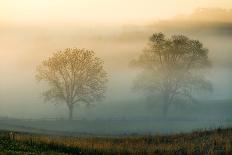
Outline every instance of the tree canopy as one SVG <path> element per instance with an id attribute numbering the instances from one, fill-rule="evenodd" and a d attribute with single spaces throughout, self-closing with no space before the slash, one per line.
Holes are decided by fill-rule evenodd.
<path id="1" fill-rule="evenodd" d="M 207 91 L 212 90 L 211 84 L 205 77 L 202 69 L 211 66 L 208 57 L 208 49 L 206 49 L 200 41 L 196 40 L 189 39 L 188 37 L 181 35 L 174 35 L 168 38 L 162 33 L 156 33 L 151 36 L 149 42 L 149 46 L 141 54 L 138 59 L 132 61 L 133 65 L 142 69 L 141 73 L 136 80 L 134 86 L 135 90 L 142 90 L 146 92 L 147 96 L 153 97 L 157 102 L 161 102 L 164 106 L 164 113 L 166 113 L 169 105 L 173 103 L 180 102 L 192 102 L 196 101 L 193 96 L 194 90 L 203 90 Z"/>
<path id="2" fill-rule="evenodd" d="M 70 112 L 69 119 L 72 119 L 73 111 L 74 104 L 83 103 L 87 105 L 93 104 L 96 101 L 103 99 L 107 80 L 107 76 L 106 72 L 103 67 L 103 61 L 99 58 L 95 56 L 94 52 L 89 50 L 83 49 L 72 48 L 68 48 L 63 51 L 59 51 L 53 54 L 53 56 L 44 61 L 38 66 L 37 71 L 36 77 L 38 81 L 45 81 L 48 85 L 48 89 L 44 92 L 45 100 L 49 101 L 66 103 L 68 107 Z"/>

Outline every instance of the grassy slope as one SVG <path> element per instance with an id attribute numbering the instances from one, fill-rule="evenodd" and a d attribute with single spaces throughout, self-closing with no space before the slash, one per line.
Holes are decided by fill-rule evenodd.
<path id="1" fill-rule="evenodd" d="M 191 133 L 185 134 L 181 134 L 162 136 L 158 135 L 154 136 L 142 136 L 120 137 L 107 138 L 87 137 L 83 138 L 63 137 L 40 135 L 35 135 L 20 133 L 1 132 L 0 137 L 0 154 L 67 154 L 98 155 L 114 155 L 118 154 L 129 155 L 131 154 L 136 155 L 170 154 L 192 154 L 196 155 L 201 154 L 232 154 L 232 129 L 218 129 L 211 131 L 199 131 Z"/>

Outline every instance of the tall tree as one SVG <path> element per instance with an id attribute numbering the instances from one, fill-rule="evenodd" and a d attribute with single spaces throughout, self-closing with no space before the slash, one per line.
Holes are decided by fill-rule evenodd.
<path id="1" fill-rule="evenodd" d="M 132 61 L 132 64 L 142 69 L 141 73 L 136 80 L 134 84 L 134 89 L 139 90 L 143 90 L 149 98 L 153 98 L 153 101 L 156 102 L 162 103 L 163 107 L 163 113 L 166 117 L 168 109 L 171 104 L 179 103 L 180 102 L 184 103 L 191 102 L 195 102 L 196 100 L 193 94 L 197 92 L 194 90 L 203 91 L 208 91 L 212 90 L 211 84 L 204 76 L 203 72 L 203 68 L 209 67 L 210 65 L 208 58 L 208 51 L 199 40 L 192 40 L 185 36 L 181 35 L 174 35 L 167 39 L 163 33 L 154 33 L 150 38 L 149 47 L 144 50 L 138 59 Z"/>
<path id="2" fill-rule="evenodd" d="M 106 72 L 103 67 L 103 61 L 95 56 L 94 52 L 89 50 L 83 49 L 72 48 L 68 48 L 63 51 L 59 51 L 53 54 L 53 56 L 43 61 L 37 68 L 36 80 L 43 81 L 47 82 L 48 86 L 48 90 L 44 92 L 45 100 L 49 101 L 65 103 L 68 107 L 69 111 L 69 119 L 72 120 L 73 118 L 73 109 L 75 104 L 83 103 L 89 105 L 97 101 L 103 99 L 106 86 L 107 78 Z"/>

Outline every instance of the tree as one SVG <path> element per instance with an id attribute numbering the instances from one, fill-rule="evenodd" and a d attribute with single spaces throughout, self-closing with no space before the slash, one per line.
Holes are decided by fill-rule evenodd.
<path id="1" fill-rule="evenodd" d="M 59 51 L 53 54 L 53 56 L 44 61 L 37 67 L 37 71 L 36 78 L 39 81 L 45 81 L 48 85 L 48 90 L 44 91 L 45 101 L 52 101 L 58 103 L 64 103 L 68 106 L 69 112 L 69 119 L 72 120 L 73 116 L 73 109 L 75 104 L 83 103 L 86 105 L 90 105 L 96 101 L 103 99 L 106 86 L 107 78 L 106 72 L 103 68 L 103 61 L 95 56 L 94 52 L 89 50 L 83 49 L 72 48 L 68 48 L 63 51 Z"/>
<path id="2" fill-rule="evenodd" d="M 208 50 L 204 48 L 202 43 L 197 40 L 192 40 L 185 36 L 181 35 L 174 35 L 167 39 L 163 33 L 154 33 L 150 38 L 149 47 L 145 49 L 139 57 L 139 58 L 132 61 L 133 65 L 142 69 L 141 73 L 135 81 L 134 86 L 134 90 L 140 90 L 145 91 L 147 97 L 152 98 L 156 102 L 162 103 L 163 107 L 163 113 L 166 118 L 168 109 L 171 104 L 179 103 L 183 103 L 196 102 L 194 95 L 197 91 L 208 91 L 212 90 L 211 84 L 204 76 L 203 72 L 205 68 L 210 66 L 210 63 L 208 59 Z"/>

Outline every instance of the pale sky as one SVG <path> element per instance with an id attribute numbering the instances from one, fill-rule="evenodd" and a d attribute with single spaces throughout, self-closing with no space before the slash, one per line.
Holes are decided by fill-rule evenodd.
<path id="1" fill-rule="evenodd" d="M 106 29 L 108 25 L 120 25 L 135 24 L 141 24 L 153 22 L 157 20 L 172 18 L 180 14 L 191 14 L 196 8 L 215 8 L 232 9 L 232 0 L 0 0 L 0 69 L 1 78 L 0 79 L 0 116 L 26 117 L 29 118 L 34 116 L 36 118 L 55 116 L 60 117 L 63 112 L 65 112 L 65 107 L 53 108 L 53 104 L 44 104 L 41 96 L 42 88 L 40 84 L 36 83 L 34 76 L 38 64 L 49 56 L 54 52 L 70 47 L 86 48 L 96 51 L 98 56 L 104 59 L 106 68 L 109 74 L 109 86 L 106 95 L 108 99 L 100 106 L 99 110 L 93 111 L 93 116 L 107 116 L 107 112 L 105 105 L 115 104 L 120 106 L 127 102 L 131 104 L 138 95 L 131 91 L 132 82 L 136 73 L 130 69 L 128 64 L 132 58 L 136 58 L 146 45 L 148 37 L 148 33 L 152 33 L 153 29 L 132 30 L 131 33 L 127 30 Z M 219 54 L 214 54 L 220 61 L 230 57 L 231 45 L 231 38 L 226 37 L 222 39 L 220 35 L 208 39 L 208 35 L 198 39 L 204 41 L 209 49 L 216 53 L 218 50 Z M 231 74 L 226 72 L 217 74 L 213 74 L 212 79 L 216 82 L 215 90 L 219 97 L 225 97 L 230 96 Z M 95 28 L 85 30 L 80 29 L 75 25 L 91 26 Z M 113 113 L 117 114 L 116 110 L 113 105 L 108 107 L 113 109 Z M 76 111 L 84 114 L 86 112 L 81 108 Z M 37 28 L 36 26 L 44 26 L 46 30 Z M 76 29 L 70 29 L 65 26 L 73 26 Z M 216 83 L 220 80 L 223 79 L 223 83 Z M 96 25 L 100 25 L 104 28 L 98 27 L 94 27 Z M 102 109 L 106 112 L 101 115 Z M 28 28 L 25 26 L 33 26 Z M 53 31 L 57 26 L 57 30 Z M 121 109 L 125 109 L 123 105 Z M 112 110 L 108 110 L 110 114 Z M 138 38 L 133 37 L 138 35 Z M 77 116 L 82 116 L 78 113 Z"/>
<path id="2" fill-rule="evenodd" d="M 0 23 L 7 23 L 19 25 L 41 24 L 43 25 L 68 23 L 73 24 L 113 24 L 117 23 L 122 24 L 136 24 L 162 19 L 170 18 L 176 15 L 181 14 L 186 14 L 190 13 L 197 8 L 223 8 L 228 9 L 232 8 L 232 0 L 0 0 Z"/>

